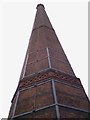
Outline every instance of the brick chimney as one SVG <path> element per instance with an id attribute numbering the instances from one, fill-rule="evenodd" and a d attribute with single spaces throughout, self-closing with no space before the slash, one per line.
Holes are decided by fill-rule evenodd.
<path id="1" fill-rule="evenodd" d="M 76 77 L 70 64 L 59 41 L 56 34 L 54 29 L 50 22 L 50 21 L 45 11 L 45 8 L 43 4 L 38 4 L 37 6 L 37 10 L 35 19 L 27 51 L 25 58 L 24 64 L 22 70 L 19 83 L 16 91 L 13 97 L 12 102 L 12 103 L 9 114 L 9 118 L 16 120 L 16 119 L 21 118 L 21 119 L 26 118 L 26 120 L 32 118 L 55 118 L 59 120 L 62 118 L 88 118 L 89 113 L 88 108 L 89 102 L 88 97 L 87 97 L 82 85 L 80 79 Z"/>

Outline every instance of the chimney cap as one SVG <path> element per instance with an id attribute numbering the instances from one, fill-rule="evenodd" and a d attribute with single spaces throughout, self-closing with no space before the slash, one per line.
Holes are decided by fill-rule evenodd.
<path id="1" fill-rule="evenodd" d="M 36 8 L 37 9 L 39 8 L 37 7 L 43 6 L 41 7 L 45 8 L 43 4 L 38 4 Z"/>

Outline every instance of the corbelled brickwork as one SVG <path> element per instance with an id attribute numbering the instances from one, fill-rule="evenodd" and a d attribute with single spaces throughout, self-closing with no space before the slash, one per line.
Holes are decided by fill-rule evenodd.
<path id="1" fill-rule="evenodd" d="M 21 74 L 19 83 L 16 91 L 14 95 L 12 100 L 12 104 L 10 109 L 9 116 L 8 118 L 16 120 L 19 119 L 24 119 L 29 120 L 32 118 L 55 118 L 59 120 L 59 119 L 66 118 L 74 118 L 79 119 L 84 118 L 84 120 L 89 118 L 89 101 L 87 96 L 81 83 L 79 78 L 76 77 L 70 64 L 66 56 L 53 28 L 45 11 L 44 5 L 40 4 L 38 5 L 37 6 L 37 10 L 34 24 L 27 51 L 24 63 Z"/>

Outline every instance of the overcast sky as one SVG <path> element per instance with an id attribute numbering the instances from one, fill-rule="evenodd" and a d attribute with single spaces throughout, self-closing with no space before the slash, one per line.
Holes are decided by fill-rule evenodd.
<path id="1" fill-rule="evenodd" d="M 2 98 L 0 104 L 1 104 L 0 111 L 1 115 L 0 117 L 7 117 L 10 108 L 11 102 L 11 100 L 14 94 L 18 84 L 20 75 L 24 60 L 28 44 L 32 29 L 35 16 L 36 12 L 36 7 L 38 3 L 43 3 L 48 16 L 54 28 L 62 46 L 66 54 L 75 73 L 78 78 L 80 78 L 83 85 L 88 96 L 88 3 L 86 2 L 75 2 L 64 2 L 55 2 L 61 0 L 52 0 L 52 2 L 48 2 L 48 0 L 45 0 L 47 2 L 42 2 L 43 0 L 35 0 L 33 3 L 33 0 L 29 0 L 32 2 L 25 2 L 25 0 L 21 2 L 17 2 L 18 1 L 16 0 L 16 2 L 4 2 L 2 5 L 1 14 L 2 19 L 1 23 L 2 27 L 2 36 L 1 40 L 2 43 L 0 47 L 1 51 L 1 66 L 2 64 L 1 71 L 1 80 L 0 93 L 1 97 L 0 98 Z"/>

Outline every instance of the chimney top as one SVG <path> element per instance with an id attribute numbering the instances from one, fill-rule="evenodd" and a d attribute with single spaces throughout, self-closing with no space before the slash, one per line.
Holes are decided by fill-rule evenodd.
<path id="1" fill-rule="evenodd" d="M 39 8 L 37 7 L 41 7 L 45 8 L 43 4 L 38 4 L 36 8 L 37 9 Z"/>

